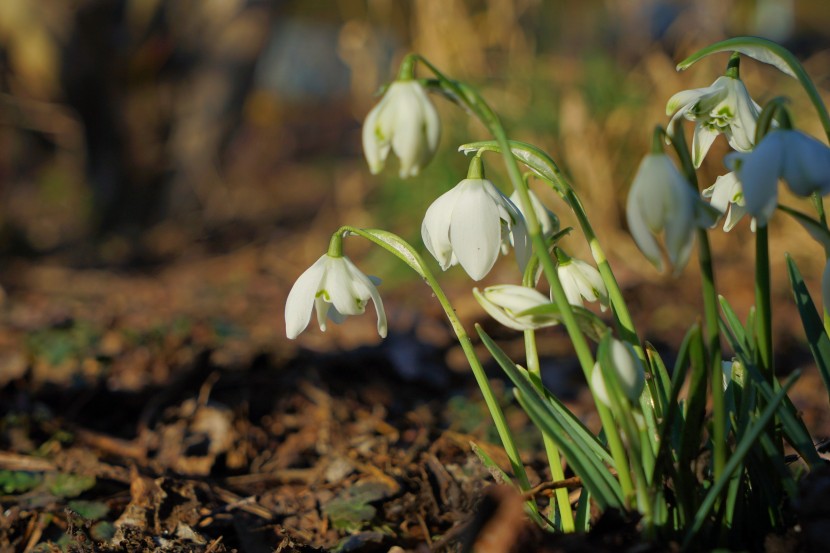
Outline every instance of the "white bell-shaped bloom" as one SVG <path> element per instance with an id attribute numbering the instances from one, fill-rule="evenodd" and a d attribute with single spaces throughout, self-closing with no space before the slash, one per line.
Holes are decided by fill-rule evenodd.
<path id="1" fill-rule="evenodd" d="M 294 339 L 306 328 L 310 320 L 313 307 L 316 311 L 319 328 L 325 332 L 327 317 L 338 323 L 342 322 L 347 315 L 363 314 L 369 298 L 374 302 L 378 320 L 377 325 L 379 335 L 385 338 L 387 331 L 387 322 L 381 298 L 376 287 L 380 280 L 365 275 L 345 256 L 337 257 L 325 254 L 302 274 L 298 278 L 287 297 L 285 309 L 286 331 L 288 339 Z"/>
<path id="2" fill-rule="evenodd" d="M 636 356 L 631 346 L 613 338 L 610 343 L 610 357 L 614 374 L 624 395 L 633 403 L 637 402 L 644 388 L 645 382 L 645 372 L 642 364 Z M 591 384 L 596 398 L 610 408 L 611 403 L 600 366 L 598 361 L 594 366 L 591 376 Z"/>
<path id="3" fill-rule="evenodd" d="M 382 99 L 369 113 L 364 123 L 362 135 L 364 153 L 372 174 L 378 174 L 383 168 L 390 149 L 394 151 L 400 162 L 400 178 L 415 177 L 430 160 L 438 147 L 441 129 L 438 113 L 422 85 L 416 80 L 394 81 L 388 88 Z"/>
<path id="4" fill-rule="evenodd" d="M 422 238 L 427 248 L 444 270 L 459 263 L 472 279 L 477 281 L 486 276 L 495 263 L 500 251 L 507 251 L 509 244 L 513 243 L 520 269 L 524 270 L 531 253 L 530 242 L 523 217 L 517 207 L 487 179 L 467 178 L 434 201 L 427 211 L 422 226 Z"/>
<path id="5" fill-rule="evenodd" d="M 573 305 L 583 306 L 583 299 L 590 302 L 599 301 L 603 311 L 608 307 L 608 292 L 599 272 L 595 267 L 579 259 L 570 258 L 565 261 L 560 261 L 557 272 L 569 303 Z"/>
<path id="6" fill-rule="evenodd" d="M 692 156 L 695 167 L 699 167 L 715 138 L 721 133 L 725 135 L 731 147 L 740 152 L 750 151 L 753 146 L 757 120 L 761 110 L 760 106 L 752 100 L 744 84 L 740 79 L 729 76 L 720 76 L 710 87 L 682 91 L 669 98 L 666 109 L 667 116 L 674 113 L 668 128 L 669 134 L 673 133 L 677 120 L 682 117 L 696 122 L 693 140 Z"/>
<path id="7" fill-rule="evenodd" d="M 830 193 L 830 149 L 827 145 L 804 133 L 796 130 L 773 130 L 764 137 L 752 152 L 746 153 L 733 153 L 726 157 L 726 164 L 736 172 L 742 186 L 744 199 L 747 211 L 758 219 L 759 224 L 764 225 L 777 207 L 778 195 L 778 180 L 783 179 L 795 195 L 806 197 L 817 191 L 821 196 Z"/>
<path id="8" fill-rule="evenodd" d="M 662 258 L 661 249 L 655 236 L 665 231 L 665 249 L 675 273 L 680 272 L 687 262 L 694 242 L 696 223 L 696 203 L 700 201 L 697 195 L 666 154 L 653 153 L 646 156 L 641 163 L 635 177 L 628 195 L 626 212 L 629 229 L 640 250 L 658 269 L 662 271 Z"/>
<path id="9" fill-rule="evenodd" d="M 741 184 L 735 172 L 730 172 L 725 175 L 718 176 L 714 184 L 702 191 L 702 197 L 710 199 L 710 205 L 726 216 L 723 227 L 724 231 L 729 232 L 747 213 Z M 753 232 L 755 229 L 755 220 L 753 219 L 751 224 Z"/>
<path id="10" fill-rule="evenodd" d="M 532 190 L 528 190 L 532 208 L 540 224 L 543 236 L 546 240 L 558 232 L 560 228 L 560 221 L 556 214 L 546 207 Z M 526 215 L 522 209 L 518 193 L 515 189 L 509 198 L 524 215 Z"/>
<path id="11" fill-rule="evenodd" d="M 523 286 L 505 284 L 486 287 L 482 293 L 477 288 L 473 288 L 473 293 L 476 299 L 486 312 L 503 325 L 516 330 L 531 330 L 558 324 L 558 320 L 553 315 L 539 314 L 522 314 L 529 310 L 544 305 L 549 305 L 550 301 L 547 297 L 535 289 Z"/>

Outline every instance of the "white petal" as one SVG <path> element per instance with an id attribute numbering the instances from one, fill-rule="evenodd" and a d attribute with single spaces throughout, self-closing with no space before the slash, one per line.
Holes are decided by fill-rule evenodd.
<path id="1" fill-rule="evenodd" d="M 646 223 L 642 209 L 639 196 L 633 188 L 627 198 L 626 217 L 629 230 L 638 247 L 642 252 L 657 269 L 662 271 L 662 265 L 661 252 L 658 244 L 654 236 Z"/>
<path id="2" fill-rule="evenodd" d="M 388 99 L 385 95 L 384 98 L 371 110 L 367 116 L 362 129 L 362 139 L 364 154 L 372 174 L 376 174 L 380 172 L 383 167 L 390 148 L 390 138 L 388 135 L 388 130 L 383 129 L 380 122 L 381 114 L 388 103 Z"/>
<path id="3" fill-rule="evenodd" d="M 564 291 L 569 304 L 579 306 L 583 306 L 581 291 L 579 283 L 577 282 L 575 274 L 577 269 L 573 266 L 573 261 L 572 261 L 558 267 L 558 274 Z"/>
<path id="4" fill-rule="evenodd" d="M 300 275 L 290 291 L 287 298 L 285 308 L 286 334 L 289 339 L 295 339 L 307 326 L 311 316 L 311 311 L 314 304 L 319 285 L 323 277 L 325 269 L 326 255 L 324 255 Z"/>
<path id="5" fill-rule="evenodd" d="M 477 288 L 473 288 L 473 292 L 474 296 L 487 313 L 497 321 L 508 328 L 521 331 L 536 328 L 525 323 L 525 321 L 520 322 L 516 317 L 511 317 L 500 307 L 492 301 L 484 294 L 480 293 Z"/>
<path id="6" fill-rule="evenodd" d="M 466 179 L 457 186 L 459 194 L 456 206 L 452 213 L 452 220 L 450 226 L 450 239 L 452 249 L 461 265 L 472 279 L 477 281 L 483 278 L 494 265 L 500 251 L 501 237 L 501 220 L 499 216 L 499 209 L 485 189 L 481 179 Z"/>
<path id="7" fill-rule="evenodd" d="M 693 163 L 695 168 L 699 168 L 702 162 L 715 139 L 719 133 L 700 122 L 698 122 L 695 128 L 693 139 L 693 149 L 692 147 Z"/>
<path id="8" fill-rule="evenodd" d="M 667 103 L 666 110 L 666 115 L 670 115 L 683 106 L 688 107 L 694 104 L 702 97 L 713 92 L 712 86 L 708 87 L 681 91 L 672 96 Z"/>
<path id="9" fill-rule="evenodd" d="M 422 239 L 427 249 L 433 256 L 444 270 L 457 263 L 457 259 L 452 249 L 452 245 L 450 241 L 450 227 L 452 219 L 452 214 L 458 201 L 459 193 L 459 185 L 443 194 L 432 203 L 426 213 L 422 225 Z"/>
<path id="10" fill-rule="evenodd" d="M 344 257 L 347 266 L 357 295 L 365 301 L 370 297 L 373 302 L 375 307 L 377 318 L 377 326 L 379 335 L 384 339 L 387 334 L 387 321 L 381 297 L 376 286 L 379 282 L 377 278 L 365 275 L 350 259 Z"/>
<path id="11" fill-rule="evenodd" d="M 328 296 L 328 300 L 341 315 L 355 315 L 364 313 L 366 300 L 356 290 L 351 272 L 345 257 L 330 257 L 328 261 L 326 271 L 321 288 Z"/>

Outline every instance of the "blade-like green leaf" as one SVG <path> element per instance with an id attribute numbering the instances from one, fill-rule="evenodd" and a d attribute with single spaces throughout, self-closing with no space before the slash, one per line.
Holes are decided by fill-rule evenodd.
<path id="1" fill-rule="evenodd" d="M 822 319 L 815 306 L 805 283 L 793 259 L 788 254 L 787 259 L 788 272 L 795 299 L 810 349 L 825 385 L 826 390 L 830 391 L 830 338 L 825 331 Z"/>
<path id="2" fill-rule="evenodd" d="M 787 392 L 800 374 L 797 370 L 789 377 L 784 385 L 766 406 L 762 413 L 737 445 L 725 467 L 722 475 L 708 491 L 695 516 L 692 526 L 687 533 L 683 545 L 683 549 L 687 549 L 695 535 L 700 531 L 717 499 L 725 487 L 730 481 L 735 470 L 742 464 L 744 459 L 778 410 Z"/>
<path id="3" fill-rule="evenodd" d="M 568 419 L 553 408 L 551 404 L 538 392 L 529 379 L 509 358 L 501 349 L 478 325 L 477 330 L 484 344 L 516 387 L 515 394 L 520 404 L 535 425 L 552 439 L 563 454 L 571 467 L 591 492 L 598 503 L 604 507 L 618 507 L 623 505 L 622 494 L 619 483 L 611 474 L 609 470 L 592 451 L 592 442 L 595 438 L 588 440 L 581 439 L 577 436 L 569 434 L 568 429 L 570 425 Z"/>
<path id="4" fill-rule="evenodd" d="M 724 296 L 718 297 L 725 320 L 722 320 L 722 327 L 727 335 L 727 339 L 734 350 L 738 347 L 745 350 L 749 351 L 749 345 L 746 338 L 746 333 L 743 324 Z"/>
<path id="5" fill-rule="evenodd" d="M 796 73 L 792 67 L 792 54 L 778 44 L 768 40 L 756 37 L 734 37 L 708 46 L 691 55 L 677 65 L 677 71 L 683 71 L 704 57 L 715 53 L 736 51 L 762 62 L 772 65 L 784 73 L 797 79 Z"/>

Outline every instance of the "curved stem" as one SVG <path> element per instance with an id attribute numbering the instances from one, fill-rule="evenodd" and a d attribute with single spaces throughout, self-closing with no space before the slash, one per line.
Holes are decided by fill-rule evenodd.
<path id="1" fill-rule="evenodd" d="M 423 278 L 432 291 L 447 316 L 471 368 L 496 428 L 497 432 L 510 461 L 514 473 L 522 490 L 530 490 L 530 484 L 518 450 L 500 405 L 491 388 L 485 372 L 475 352 L 470 338 L 438 281 L 421 256 L 403 239 L 387 231 L 361 229 L 349 226 L 343 226 L 336 233 L 342 235 L 355 234 L 367 239 L 393 254 L 415 269 Z"/>
<path id="2" fill-rule="evenodd" d="M 722 353 L 720 338 L 719 303 L 715 283 L 714 271 L 708 234 L 706 229 L 698 227 L 697 231 L 699 264 L 702 281 L 702 292 L 706 325 L 708 361 L 713 407 L 713 460 L 715 479 L 722 475 L 726 462 L 726 412 L 721 373 Z M 671 142 L 678 155 L 685 175 L 691 186 L 698 192 L 697 176 L 682 129 L 670 136 Z"/>
<path id="3" fill-rule="evenodd" d="M 536 343 L 535 331 L 527 329 L 524 333 L 527 367 L 531 382 L 542 395 L 547 394 L 541 379 L 541 370 Z M 554 491 L 560 517 L 562 530 L 566 532 L 575 532 L 575 526 L 573 512 L 570 504 L 568 490 L 564 488 L 559 488 Z M 551 437 L 542 432 L 543 441 L 553 481 L 561 481 L 566 478 L 562 467 L 560 451 Z"/>
<path id="4" fill-rule="evenodd" d="M 436 75 L 442 86 L 447 87 L 455 99 L 469 109 L 489 130 L 500 147 L 511 183 L 518 194 L 521 207 L 526 219 L 528 232 L 536 254 L 551 288 L 551 294 L 562 315 L 564 325 L 568 332 L 589 387 L 594 360 L 588 343 L 578 324 L 567 298 L 558 275 L 555 264 L 549 253 L 541 231 L 540 224 L 533 209 L 527 186 L 522 178 L 518 164 L 510 149 L 510 145 L 503 126 L 495 113 L 479 94 L 473 89 L 461 83 L 448 79 L 436 68 L 421 56 L 419 59 Z M 611 452 L 616 464 L 621 487 L 626 498 L 633 498 L 633 486 L 624 447 L 615 426 L 610 410 L 601 401 L 595 401 Z"/>

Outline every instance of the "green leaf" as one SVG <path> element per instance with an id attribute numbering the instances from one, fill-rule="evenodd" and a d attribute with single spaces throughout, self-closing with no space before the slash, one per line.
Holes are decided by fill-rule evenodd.
<path id="1" fill-rule="evenodd" d="M 468 442 L 472 450 L 498 484 L 505 484 L 514 485 L 509 475 L 498 466 L 486 452 L 473 442 Z"/>
<path id="2" fill-rule="evenodd" d="M 824 328 L 822 319 L 816 308 L 805 283 L 793 259 L 788 254 L 786 257 L 789 276 L 795 300 L 810 349 L 825 385 L 826 390 L 830 391 L 830 340 Z"/>
<path id="3" fill-rule="evenodd" d="M 809 235 L 819 243 L 823 247 L 826 256 L 830 257 L 830 230 L 819 221 L 801 212 L 783 205 L 778 205 L 778 209 L 789 215 L 802 225 Z"/>
<path id="4" fill-rule="evenodd" d="M 349 532 L 358 531 L 376 515 L 376 508 L 368 503 L 384 498 L 389 493 L 386 485 L 376 482 L 367 482 L 358 484 L 345 490 L 322 507 L 323 514 L 329 518 L 335 528 Z"/>
<path id="5" fill-rule="evenodd" d="M 623 506 L 621 489 L 618 481 L 614 479 L 609 470 L 603 463 L 601 459 L 610 457 L 606 451 L 602 457 L 597 455 L 596 450 L 598 443 L 592 434 L 584 435 L 585 429 L 573 423 L 573 415 L 564 413 L 554 408 L 553 404 L 538 392 L 524 371 L 519 369 L 489 336 L 477 325 L 477 330 L 484 344 L 517 388 L 514 393 L 518 401 L 535 425 L 552 439 L 563 454 L 574 472 L 582 479 L 583 483 L 591 492 L 594 498 L 602 508 Z"/>
<path id="6" fill-rule="evenodd" d="M 89 520 L 98 520 L 103 518 L 109 513 L 109 507 L 104 503 L 100 501 L 76 500 L 68 501 L 67 507 L 82 517 Z"/>
<path id="7" fill-rule="evenodd" d="M 51 473 L 46 475 L 44 483 L 48 491 L 52 494 L 59 497 L 75 497 L 95 486 L 96 480 L 94 476 L 86 475 L 80 475 L 68 473 Z"/>
<path id="8" fill-rule="evenodd" d="M 751 427 L 736 446 L 725 467 L 722 475 L 708 491 L 695 516 L 692 526 L 688 531 L 683 543 L 683 550 L 687 549 L 692 540 L 699 531 L 708 517 L 710 511 L 726 485 L 729 483 L 735 470 L 742 464 L 744 459 L 764 431 L 778 410 L 788 391 L 800 374 L 797 370 L 789 377 L 784 385 L 766 406 L 759 418 L 753 423 Z"/>
<path id="9" fill-rule="evenodd" d="M 42 474 L 33 472 L 23 471 L 0 470 L 0 490 L 6 494 L 13 494 L 25 492 L 33 489 L 39 485 L 43 480 Z"/>
<path id="10" fill-rule="evenodd" d="M 724 296 L 718 296 L 722 312 L 725 320 L 722 320 L 722 327 L 727 335 L 727 339 L 734 350 L 740 348 L 748 352 L 751 352 L 744 327 L 737 315 Z"/>

